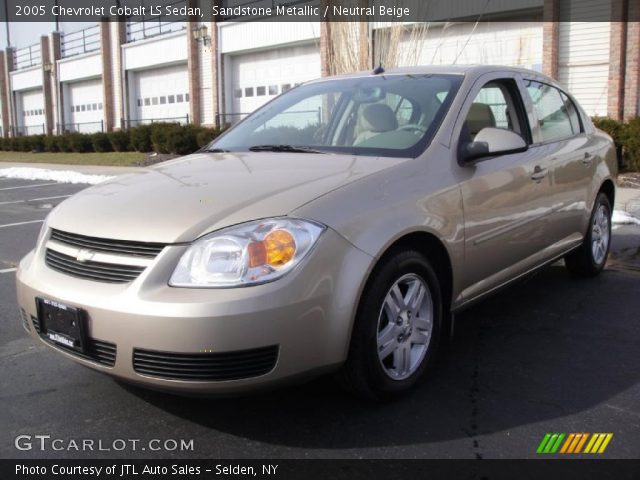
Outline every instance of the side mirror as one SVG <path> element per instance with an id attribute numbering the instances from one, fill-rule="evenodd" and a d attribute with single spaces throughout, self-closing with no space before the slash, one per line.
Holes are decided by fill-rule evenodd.
<path id="1" fill-rule="evenodd" d="M 479 131 L 473 142 L 469 142 L 461 146 L 459 154 L 460 163 L 468 163 L 484 157 L 496 156 L 527 151 L 528 146 L 522 136 L 515 132 L 502 128 L 486 127 Z"/>

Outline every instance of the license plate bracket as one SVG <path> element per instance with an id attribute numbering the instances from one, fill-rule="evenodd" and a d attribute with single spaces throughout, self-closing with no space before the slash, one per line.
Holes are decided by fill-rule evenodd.
<path id="1" fill-rule="evenodd" d="M 41 329 L 41 335 L 48 340 L 58 345 L 81 353 L 85 352 L 86 339 L 85 328 L 85 316 L 83 310 L 60 303 L 52 300 L 41 298 L 37 298 L 37 311 Z"/>

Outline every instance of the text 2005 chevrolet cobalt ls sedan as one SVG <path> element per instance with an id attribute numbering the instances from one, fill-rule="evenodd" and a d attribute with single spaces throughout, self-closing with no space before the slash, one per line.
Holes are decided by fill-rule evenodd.
<path id="1" fill-rule="evenodd" d="M 25 328 L 35 337 L 77 362 L 119 378 L 154 388 L 194 394 L 237 393 L 324 372 L 339 371 L 345 384 L 366 397 L 388 398 L 410 389 L 428 369 L 455 312 L 542 265 L 563 257 L 571 273 L 594 276 L 604 267 L 609 249 L 616 163 L 611 138 L 596 129 L 574 98 L 551 79 L 531 71 L 498 66 L 416 68 L 324 79 L 305 84 L 279 96 L 208 146 L 204 151 L 91 187 L 61 203 L 47 218 L 34 250 L 21 261 L 17 274 L 17 291 Z"/>

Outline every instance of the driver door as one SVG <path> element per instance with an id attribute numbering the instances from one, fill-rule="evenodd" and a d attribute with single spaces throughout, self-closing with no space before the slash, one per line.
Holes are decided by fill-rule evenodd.
<path id="1" fill-rule="evenodd" d="M 462 295 L 466 300 L 488 292 L 529 269 L 538 262 L 547 243 L 547 218 L 551 210 L 549 203 L 551 188 L 548 159 L 536 150 L 529 149 L 524 152 L 490 156 L 470 164 L 458 164 L 464 213 L 465 245 L 465 270 Z M 474 139 L 475 135 L 486 126 L 509 129 L 521 135 L 529 146 L 532 142 L 529 121 L 529 113 L 521 96 L 518 76 L 497 76 L 493 74 L 482 76 L 474 86 L 465 102 L 454 131 L 454 141 L 456 133 L 459 147 Z"/>

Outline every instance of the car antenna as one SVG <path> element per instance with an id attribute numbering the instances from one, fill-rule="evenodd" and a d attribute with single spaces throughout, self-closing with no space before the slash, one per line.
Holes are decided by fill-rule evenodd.
<path id="1" fill-rule="evenodd" d="M 380 63 L 379 66 L 374 69 L 372 73 L 375 75 L 381 74 L 385 72 L 384 68 L 382 67 L 382 63 Z"/>

